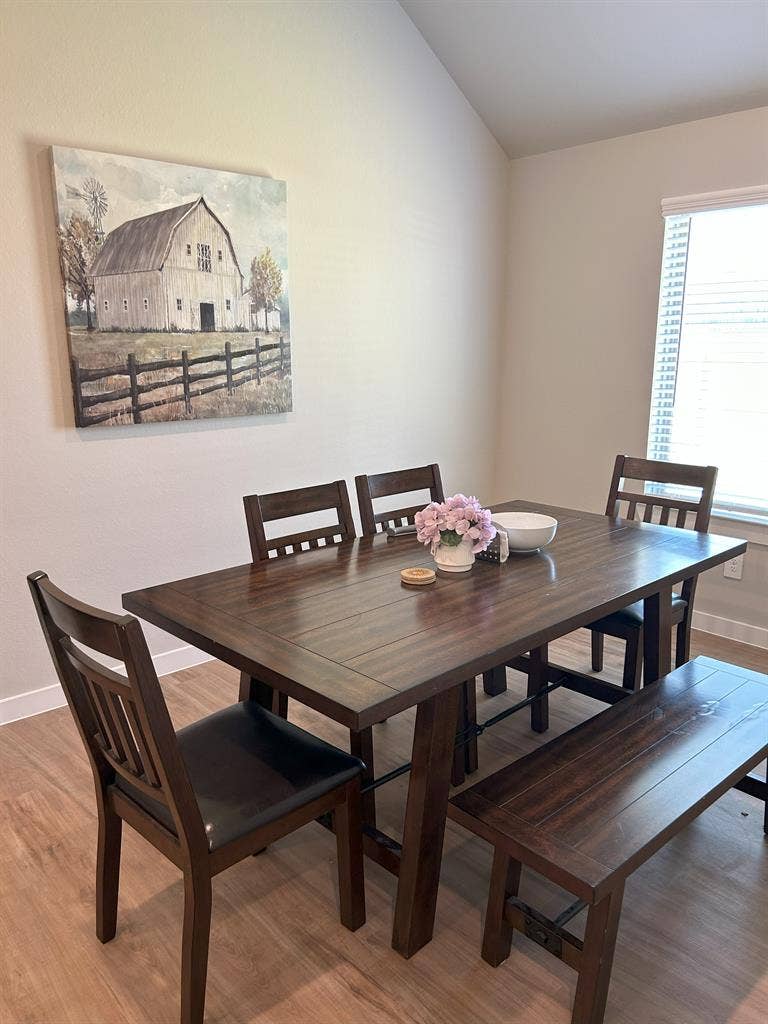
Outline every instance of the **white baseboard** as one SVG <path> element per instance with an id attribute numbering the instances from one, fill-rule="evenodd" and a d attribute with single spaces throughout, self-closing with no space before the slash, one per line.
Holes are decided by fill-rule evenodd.
<path id="1" fill-rule="evenodd" d="M 699 611 L 694 610 L 692 620 L 693 628 L 757 647 L 768 649 L 768 629 L 758 626 Z"/>
<path id="2" fill-rule="evenodd" d="M 0 726 L 64 706 L 66 701 L 62 687 L 57 683 L 0 700 Z M 190 645 L 184 646 L 152 656 L 158 676 L 180 671 L 211 660 L 211 656 Z"/>

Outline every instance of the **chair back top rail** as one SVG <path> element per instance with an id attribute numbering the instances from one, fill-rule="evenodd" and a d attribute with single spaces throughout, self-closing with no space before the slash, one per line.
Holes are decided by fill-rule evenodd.
<path id="1" fill-rule="evenodd" d="M 384 532 L 389 525 L 398 526 L 413 523 L 417 512 L 424 508 L 423 504 L 407 506 L 378 513 L 374 511 L 373 503 L 375 499 L 425 490 L 429 491 L 431 501 L 444 501 L 444 493 L 438 463 L 424 466 L 372 475 L 363 474 L 356 476 L 356 485 L 363 535 L 371 536 L 380 531 Z"/>
<path id="2" fill-rule="evenodd" d="M 253 562 L 265 561 L 272 557 L 281 557 L 296 553 L 306 547 L 312 549 L 334 544 L 354 538 L 356 534 L 346 483 L 343 479 L 329 483 L 267 494 L 253 494 L 243 498 Z M 333 524 L 271 538 L 266 538 L 265 523 L 321 511 L 336 511 L 336 520 Z"/>
<path id="3" fill-rule="evenodd" d="M 119 775 L 160 804 L 167 806 L 177 826 L 177 839 L 186 846 L 207 849 L 203 824 L 140 623 L 131 615 L 117 616 L 80 602 L 55 586 L 44 572 L 34 572 L 27 579 L 51 656 L 87 753 L 97 785 L 104 789 Z M 99 654 L 123 663 L 125 676 L 100 663 L 80 648 L 80 644 Z"/>
<path id="4" fill-rule="evenodd" d="M 606 514 L 610 516 L 621 515 L 621 504 L 626 502 L 627 508 L 623 518 L 634 520 L 642 507 L 642 522 L 653 522 L 655 510 L 659 510 L 658 522 L 662 525 L 669 525 L 681 528 L 687 527 L 689 514 L 694 517 L 693 529 L 699 532 L 707 532 L 710 522 L 717 472 L 717 468 L 636 458 L 617 454 L 606 507 Z M 671 495 L 659 495 L 644 491 L 632 491 L 626 487 L 626 481 L 667 484 L 684 488 L 699 488 L 701 493 L 698 499 Z"/>

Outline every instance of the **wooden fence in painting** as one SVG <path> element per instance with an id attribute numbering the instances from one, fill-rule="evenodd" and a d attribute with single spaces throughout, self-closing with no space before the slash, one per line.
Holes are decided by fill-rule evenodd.
<path id="1" fill-rule="evenodd" d="M 130 412 L 134 423 L 142 423 L 142 412 L 174 403 L 184 403 L 186 412 L 192 414 L 192 399 L 223 389 L 231 396 L 240 385 L 253 380 L 259 383 L 272 374 L 282 378 L 290 371 L 290 343 L 281 336 L 278 342 L 263 344 L 257 336 L 252 347 L 233 351 L 230 341 L 225 343 L 224 352 L 190 357 L 185 349 L 180 358 L 139 363 L 134 353 L 128 354 L 125 364 L 98 368 L 82 368 L 74 357 L 70 360 L 77 426 L 83 427 L 105 422 L 129 410 L 125 408 L 91 414 L 89 410 L 108 404 L 130 400 Z M 119 376 L 127 377 L 129 386 L 106 392 L 84 394 L 82 384 Z M 141 383 L 143 374 L 179 369 L 181 374 L 168 378 Z M 153 400 L 141 400 L 143 396 L 159 389 L 178 388 L 178 394 Z M 191 369 L 200 364 L 224 363 L 224 367 L 197 373 Z M 243 359 L 250 360 L 235 367 L 233 361 Z M 214 383 L 197 386 L 208 379 Z"/>

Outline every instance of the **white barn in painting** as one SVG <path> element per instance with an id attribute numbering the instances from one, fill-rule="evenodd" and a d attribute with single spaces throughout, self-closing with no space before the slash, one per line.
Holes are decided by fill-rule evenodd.
<path id="1" fill-rule="evenodd" d="M 238 326 L 251 327 L 250 301 L 244 294 L 242 273 L 227 229 L 201 196 L 195 201 L 125 222 L 109 233 L 92 266 L 97 319 L 100 330 L 189 330 L 200 331 L 231 330 Z"/>

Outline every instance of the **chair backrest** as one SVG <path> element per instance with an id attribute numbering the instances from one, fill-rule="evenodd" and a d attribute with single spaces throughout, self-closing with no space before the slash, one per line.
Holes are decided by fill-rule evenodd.
<path id="1" fill-rule="evenodd" d="M 432 501 L 443 502 L 444 494 L 439 467 L 436 463 L 426 466 L 374 475 L 357 475 L 356 484 L 363 536 L 370 536 L 386 530 L 389 525 L 400 526 L 413 523 L 416 513 L 424 507 L 424 503 L 378 513 L 374 512 L 373 499 L 409 493 L 420 490 L 428 490 Z"/>
<path id="2" fill-rule="evenodd" d="M 254 494 L 243 498 L 252 555 L 254 562 L 297 553 L 302 550 L 337 544 L 356 537 L 356 533 L 346 484 L 344 480 L 338 480 L 330 483 L 268 494 Z M 295 516 L 330 510 L 336 511 L 336 521 L 332 524 L 267 540 L 264 527 L 265 523 Z"/>
<path id="3" fill-rule="evenodd" d="M 707 532 L 709 525 L 718 468 L 649 460 L 617 454 L 605 514 L 634 520 L 642 507 L 642 522 L 658 521 L 662 525 L 686 528 L 692 516 L 692 529 L 701 532 Z M 656 494 L 651 492 L 627 490 L 623 483 L 628 480 L 671 485 L 686 489 L 691 488 L 700 490 L 700 496 L 688 498 Z M 622 501 L 627 503 L 626 513 L 621 511 Z M 658 519 L 654 519 L 656 509 L 660 510 Z"/>
<path id="4" fill-rule="evenodd" d="M 97 786 L 103 791 L 119 774 L 139 791 L 168 807 L 177 827 L 177 836 L 188 845 L 205 843 L 204 826 L 139 621 L 130 615 L 117 616 L 86 605 L 55 587 L 44 572 L 35 572 L 27 578 L 46 641 L 71 710 L 90 760 Z M 79 644 L 125 665 L 125 677 L 90 657 Z"/>

